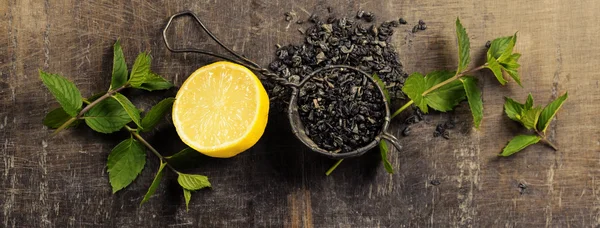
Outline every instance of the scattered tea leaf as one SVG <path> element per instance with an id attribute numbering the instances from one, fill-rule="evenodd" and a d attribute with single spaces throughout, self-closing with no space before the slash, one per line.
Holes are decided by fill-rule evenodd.
<path id="1" fill-rule="evenodd" d="M 170 111 L 174 101 L 175 101 L 175 98 L 166 98 L 154 106 L 146 113 L 141 122 L 141 126 L 143 130 L 144 131 L 148 131 L 152 130 L 157 123 Z"/>
<path id="2" fill-rule="evenodd" d="M 453 81 L 425 95 L 424 100 L 426 101 L 427 105 L 436 110 L 444 112 L 452 110 L 453 108 L 466 98 L 466 95 L 461 82 L 459 81 Z M 426 89 L 428 89 L 451 78 L 455 75 L 455 72 L 449 71 L 433 71 L 425 76 L 426 84 Z"/>
<path id="3" fill-rule="evenodd" d="M 468 66 L 470 62 L 470 42 L 466 30 L 462 25 L 459 19 L 460 18 L 457 18 L 456 23 L 456 30 L 458 42 L 459 58 L 459 62 L 457 72 L 461 72 L 465 70 Z"/>
<path id="4" fill-rule="evenodd" d="M 130 77 L 129 82 L 134 88 L 140 88 L 141 86 L 146 80 L 150 72 L 151 58 L 149 54 L 145 53 L 140 53 L 137 57 L 133 66 L 132 69 Z"/>
<path id="5" fill-rule="evenodd" d="M 123 52 L 119 40 L 117 40 L 114 45 L 113 50 L 114 53 L 113 58 L 113 64 L 111 84 L 109 90 L 115 89 L 120 87 L 126 84 L 128 77 L 128 71 Z"/>
<path id="6" fill-rule="evenodd" d="M 112 97 L 120 103 L 123 108 L 129 116 L 137 126 L 142 127 L 140 120 L 140 112 L 132 103 L 128 98 L 123 95 L 119 93 L 115 93 Z"/>
<path id="7" fill-rule="evenodd" d="M 375 72 L 372 77 L 382 90 L 384 94 L 386 101 L 389 103 L 391 99 L 389 92 L 386 87 L 385 84 L 377 74 Z"/>
<path id="8" fill-rule="evenodd" d="M 460 78 L 464 86 L 464 89 L 468 98 L 468 102 L 473 116 L 474 126 L 478 129 L 483 117 L 483 103 L 480 90 L 477 86 L 476 79 L 470 76 L 465 76 L 467 77 Z"/>
<path id="9" fill-rule="evenodd" d="M 55 129 L 60 127 L 72 118 L 75 118 L 66 113 L 62 107 L 59 107 L 49 112 L 45 117 L 43 121 L 43 124 L 48 127 L 51 128 Z M 77 125 L 78 120 L 69 125 L 73 126 Z"/>
<path id="10" fill-rule="evenodd" d="M 393 168 L 387 157 L 389 150 L 387 144 L 384 140 L 381 140 L 379 144 L 380 151 L 383 163 L 385 168 L 388 173 L 392 174 L 394 173 Z"/>
<path id="11" fill-rule="evenodd" d="M 520 122 L 521 120 L 521 115 L 522 111 L 524 108 L 524 104 L 522 104 L 510 98 L 506 97 L 504 106 L 505 112 L 510 119 Z"/>
<path id="12" fill-rule="evenodd" d="M 152 195 L 154 195 L 155 192 L 160 184 L 162 178 L 164 174 L 163 170 L 167 163 L 165 163 L 161 161 L 159 169 L 153 180 L 153 181 L 148 190 L 142 201 L 141 200 L 140 206 L 149 200 Z"/>
<path id="13" fill-rule="evenodd" d="M 426 83 L 426 81 L 423 75 L 419 73 L 412 73 L 406 80 L 402 91 L 413 101 L 416 106 L 420 108 L 423 113 L 428 113 L 427 103 L 425 99 L 423 98 L 422 93 L 428 89 Z"/>
<path id="14" fill-rule="evenodd" d="M 111 133 L 119 130 L 124 127 L 127 123 L 131 122 L 131 118 L 118 101 L 114 99 L 105 99 L 92 108 L 84 115 L 84 119 L 87 125 L 94 130 L 101 133 Z"/>
<path id="15" fill-rule="evenodd" d="M 565 93 L 565 94 L 559 97 L 546 106 L 542 111 L 539 117 L 539 119 L 537 125 L 537 129 L 540 131 L 545 133 L 545 132 L 551 121 L 562 106 L 564 102 L 568 97 L 568 93 Z"/>
<path id="16" fill-rule="evenodd" d="M 531 145 L 538 143 L 540 140 L 542 138 L 536 135 L 520 135 L 515 137 L 507 144 L 507 145 L 499 155 L 500 156 L 506 157 L 518 152 L 522 150 L 528 146 Z"/>
<path id="17" fill-rule="evenodd" d="M 184 188 L 183 190 L 184 194 L 185 201 L 186 205 L 186 211 L 190 210 L 189 209 L 189 203 L 191 199 L 191 191 L 188 190 Z"/>
<path id="18" fill-rule="evenodd" d="M 163 90 L 168 89 L 174 86 L 173 84 L 157 74 L 150 71 L 146 77 L 146 78 L 142 84 L 138 87 L 136 88 L 143 89 L 148 91 Z"/>
<path id="19" fill-rule="evenodd" d="M 63 108 L 66 113 L 73 117 L 77 116 L 82 107 L 82 97 L 80 92 L 74 84 L 74 83 L 63 77 L 57 74 L 51 74 L 40 70 L 39 73 L 41 79 L 43 83 L 50 91 L 59 103 Z"/>
<path id="20" fill-rule="evenodd" d="M 207 177 L 203 175 L 189 174 L 179 173 L 178 179 L 177 179 L 180 186 L 187 190 L 194 191 L 211 186 L 210 182 L 208 181 L 208 177 Z"/>
<path id="21" fill-rule="evenodd" d="M 113 194 L 126 187 L 135 180 L 144 167 L 146 160 L 146 156 L 143 145 L 136 140 L 129 138 L 118 144 L 111 152 L 108 157 L 107 164 L 110 182 L 113 190 Z"/>

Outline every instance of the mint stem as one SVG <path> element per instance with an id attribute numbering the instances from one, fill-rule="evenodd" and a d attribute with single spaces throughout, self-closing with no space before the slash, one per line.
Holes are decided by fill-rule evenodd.
<path id="1" fill-rule="evenodd" d="M 326 173 L 325 172 L 326 176 L 329 176 L 341 163 L 344 159 L 342 159 L 338 160 Z"/>
<path id="2" fill-rule="evenodd" d="M 108 91 L 107 93 L 95 100 L 82 109 L 77 116 L 77 118 L 79 118 L 83 117 L 84 114 L 96 105 L 102 101 L 110 97 L 116 93 L 130 86 L 128 85 L 130 84 L 126 84 L 116 89 Z"/>
<path id="3" fill-rule="evenodd" d="M 51 136 L 55 136 L 55 135 L 69 126 L 75 121 L 78 119 L 75 117 L 73 117 L 67 121 L 54 131 L 51 135 Z"/>
<path id="4" fill-rule="evenodd" d="M 137 130 L 127 126 L 124 127 L 138 140 L 145 146 L 155 155 L 159 158 L 161 162 L 163 162 L 173 171 L 178 174 L 180 174 L 180 172 L 179 172 L 175 169 L 168 163 L 166 158 L 164 157 L 153 147 L 137 132 Z"/>
<path id="5" fill-rule="evenodd" d="M 422 96 L 424 96 L 433 91 L 439 88 L 456 80 L 463 76 L 477 71 L 482 69 L 486 67 L 487 64 L 485 64 L 467 71 L 461 72 L 463 73 L 458 73 L 454 76 L 448 79 L 447 80 L 435 85 L 424 92 L 423 91 Z"/>
<path id="6" fill-rule="evenodd" d="M 408 102 L 392 114 L 391 119 L 392 119 L 398 115 L 404 110 L 414 103 L 414 102 L 415 101 L 411 100 Z"/>
<path id="7" fill-rule="evenodd" d="M 545 138 L 542 138 L 541 141 L 547 145 L 549 146 L 556 151 L 558 151 L 558 148 L 551 142 Z"/>
<path id="8" fill-rule="evenodd" d="M 555 146 L 552 142 L 548 140 L 545 134 L 546 133 L 542 133 L 536 129 L 535 132 L 541 137 L 540 141 L 541 141 L 547 145 L 549 146 L 556 151 L 558 151 L 558 147 Z"/>

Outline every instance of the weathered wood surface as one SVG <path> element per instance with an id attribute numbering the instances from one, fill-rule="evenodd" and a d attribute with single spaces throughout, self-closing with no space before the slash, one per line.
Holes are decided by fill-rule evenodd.
<path id="1" fill-rule="evenodd" d="M 600 53 L 597 37 L 600 33 L 600 4 L 593 0 L 575 1 L 450 1 L 446 3 L 434 0 L 410 1 L 271 1 L 267 0 L 201 1 L 156 1 L 0 0 L 0 227 L 349 227 L 599 227 L 600 223 L 600 96 L 598 69 Z M 359 159 L 347 160 L 328 178 L 322 174 L 334 161 L 312 154 L 292 137 L 283 116 L 273 115 L 266 133 L 255 148 L 232 159 L 206 159 L 193 171 L 210 176 L 214 189 L 194 193 L 188 213 L 185 209 L 182 193 L 172 174 L 166 176 L 157 193 L 146 205 L 138 206 L 158 166 L 156 159 L 150 155 L 146 169 L 129 188 L 112 195 L 104 165 L 108 153 L 125 135 L 105 136 L 84 128 L 69 130 L 52 139 L 40 120 L 56 103 L 38 78 L 38 69 L 62 74 L 74 81 L 86 96 L 109 87 L 113 41 L 121 38 L 127 60 L 130 64 L 138 52 L 150 50 L 154 57 L 152 69 L 179 84 L 195 69 L 215 60 L 200 56 L 169 53 L 161 42 L 161 30 L 170 14 L 188 9 L 198 13 L 224 42 L 263 65 L 272 60 L 276 44 L 301 43 L 296 25 L 284 21 L 283 12 L 293 11 L 305 19 L 310 11 L 325 15 L 327 5 L 338 15 L 353 16 L 357 9 L 375 11 L 379 21 L 404 17 L 413 25 L 421 18 L 427 22 L 428 30 L 414 34 L 408 32 L 412 26 L 401 27 L 394 36 L 394 43 L 409 72 L 455 67 L 456 57 L 454 20 L 459 15 L 471 38 L 474 60 L 482 61 L 485 41 L 519 31 L 518 51 L 522 53 L 523 89 L 512 83 L 502 88 L 488 72 L 479 73 L 485 107 L 485 117 L 480 131 L 471 130 L 468 108 L 464 104 L 452 114 L 461 120 L 450 141 L 431 137 L 435 125 L 447 119 L 449 115 L 432 115 L 414 127 L 412 136 L 400 138 L 406 149 L 390 154 L 396 173 L 390 176 L 383 170 L 378 153 L 371 153 Z M 503 96 L 510 96 L 523 100 L 529 91 L 544 104 L 566 91 L 570 93 L 569 99 L 551 126 L 550 137 L 560 149 L 557 153 L 542 145 L 536 145 L 508 159 L 500 159 L 495 156 L 510 138 L 518 133 L 520 128 L 503 115 Z M 217 50 L 192 24 L 180 22 L 173 34 L 184 43 Z M 171 127 L 167 125 L 148 138 L 166 155 L 183 147 Z M 140 96 L 133 102 L 147 109 L 160 97 L 174 94 L 170 91 Z M 393 123 L 393 131 L 398 137 L 401 124 L 398 120 Z M 526 183 L 528 187 L 521 195 L 518 183 Z M 433 187 L 431 180 L 438 180 L 441 184 Z"/>

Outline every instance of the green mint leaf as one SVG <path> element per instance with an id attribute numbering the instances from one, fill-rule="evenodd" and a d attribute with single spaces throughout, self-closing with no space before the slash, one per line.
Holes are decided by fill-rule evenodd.
<path id="1" fill-rule="evenodd" d="M 188 147 L 189 148 L 186 148 L 173 155 L 165 157 L 165 158 L 169 160 L 169 162 L 172 162 L 179 159 L 183 159 L 181 160 L 188 159 L 192 156 L 200 153 L 193 149 Z"/>
<path id="2" fill-rule="evenodd" d="M 150 131 L 171 109 L 174 101 L 175 101 L 175 98 L 166 98 L 151 108 L 149 112 L 145 114 L 145 115 L 141 122 L 141 126 L 144 132 L 145 131 Z"/>
<path id="3" fill-rule="evenodd" d="M 132 87 L 136 88 L 140 88 L 140 87 L 146 80 L 150 72 L 151 58 L 149 54 L 145 53 L 140 53 L 137 57 L 132 68 L 129 81 Z"/>
<path id="4" fill-rule="evenodd" d="M 372 75 L 372 77 L 382 90 L 384 94 L 385 98 L 388 103 L 390 103 L 390 99 L 391 100 L 389 92 L 386 87 L 385 84 L 377 74 L 376 73 Z"/>
<path id="5" fill-rule="evenodd" d="M 506 97 L 505 103 L 504 106 L 505 112 L 509 118 L 515 121 L 521 122 L 521 113 L 525 106 L 522 104 L 510 98 Z"/>
<path id="6" fill-rule="evenodd" d="M 210 182 L 208 181 L 208 177 L 201 175 L 189 174 L 179 173 L 178 179 L 178 182 L 182 188 L 192 191 L 194 191 L 211 186 Z"/>
<path id="7" fill-rule="evenodd" d="M 402 90 L 414 103 L 418 107 L 420 108 L 423 113 L 428 113 L 427 103 L 421 94 L 427 90 L 426 81 L 422 74 L 418 73 L 412 73 L 406 80 Z"/>
<path id="8" fill-rule="evenodd" d="M 509 142 L 507 145 L 499 155 L 500 156 L 506 157 L 518 152 L 522 150 L 528 146 L 531 145 L 535 144 L 539 142 L 541 138 L 539 136 L 535 135 L 520 135 L 515 137 L 511 140 Z"/>
<path id="9" fill-rule="evenodd" d="M 458 81 L 453 81 L 427 94 L 424 98 L 428 106 L 436 110 L 444 112 L 452 110 L 453 108 L 466 98 L 462 83 Z M 428 89 L 438 84 L 451 78 L 455 75 L 455 72 L 449 71 L 433 71 L 425 76 L 426 88 Z"/>
<path id="10" fill-rule="evenodd" d="M 518 61 L 521 56 L 521 54 L 519 53 L 514 53 L 511 55 L 506 59 L 502 62 L 499 63 L 506 69 L 510 69 L 515 70 L 519 68 L 520 67 L 520 63 L 519 65 Z"/>
<path id="11" fill-rule="evenodd" d="M 488 65 L 485 67 L 492 71 L 494 75 L 500 83 L 500 84 L 505 85 L 507 81 L 504 79 L 502 71 L 502 66 L 498 63 L 494 57 L 489 57 L 487 61 Z"/>
<path id="12" fill-rule="evenodd" d="M 468 98 L 468 101 L 473 117 L 474 124 L 476 128 L 479 128 L 481 122 L 483 117 L 483 103 L 480 90 L 476 83 L 476 79 L 470 76 L 467 76 L 460 79 L 464 85 L 464 89 Z"/>
<path id="13" fill-rule="evenodd" d="M 517 70 L 510 69 L 504 68 L 505 72 L 507 72 L 519 86 L 523 87 L 520 80 L 520 75 L 519 75 Z"/>
<path id="14" fill-rule="evenodd" d="M 529 93 L 525 103 L 524 105 L 524 109 L 527 110 L 532 109 L 533 107 L 533 103 L 534 101 L 532 96 L 531 93 Z"/>
<path id="15" fill-rule="evenodd" d="M 110 90 L 121 87 L 122 86 L 126 84 L 128 75 L 128 71 L 123 52 L 119 40 L 117 40 L 114 45 L 113 50 L 114 50 L 113 61 L 112 77 L 111 81 Z"/>
<path id="16" fill-rule="evenodd" d="M 101 133 L 111 133 L 119 130 L 124 127 L 127 123 L 131 122 L 131 118 L 125 110 L 121 105 L 116 99 L 105 99 L 93 107 L 85 114 L 84 118 L 87 125 L 94 130 Z"/>
<path id="17" fill-rule="evenodd" d="M 146 160 L 146 156 L 143 145 L 136 140 L 131 138 L 123 141 L 116 146 L 110 153 L 108 157 L 107 164 L 110 182 L 113 190 L 113 194 L 126 187 L 135 180 L 144 167 Z"/>
<path id="18" fill-rule="evenodd" d="M 140 86 L 139 86 L 135 88 L 147 90 L 148 91 L 163 90 L 168 89 L 174 86 L 173 84 L 162 77 L 152 72 L 149 72 L 145 80 Z"/>
<path id="19" fill-rule="evenodd" d="M 115 93 L 112 97 L 119 102 L 119 103 L 127 113 L 129 116 L 137 126 L 142 127 L 140 120 L 140 112 L 132 103 L 128 98 L 123 95 L 119 93 Z"/>
<path id="20" fill-rule="evenodd" d="M 512 53 L 517 40 L 517 35 L 515 32 L 515 35 L 511 36 L 511 38 L 502 53 L 497 59 L 499 63 L 504 63 L 505 61 L 506 60 L 511 57 L 513 53 Z"/>
<path id="21" fill-rule="evenodd" d="M 159 169 L 157 173 L 154 178 L 152 183 L 148 189 L 148 190 L 140 204 L 140 206 L 149 200 L 151 196 L 155 193 L 157 189 L 160 184 L 162 178 L 164 174 L 163 170 L 167 163 L 165 163 L 161 161 Z"/>
<path id="22" fill-rule="evenodd" d="M 170 164 L 176 167 L 181 168 L 190 168 L 197 167 L 197 165 L 203 161 L 206 157 L 202 154 L 193 149 L 188 147 L 171 156 L 166 157 L 169 163 Z"/>
<path id="23" fill-rule="evenodd" d="M 62 107 L 59 107 L 49 112 L 45 117 L 43 121 L 43 124 L 48 127 L 54 129 L 61 127 L 64 124 L 71 119 L 76 117 L 71 117 L 70 115 L 66 113 Z M 77 125 L 79 121 L 78 120 L 69 125 L 68 127 Z"/>
<path id="24" fill-rule="evenodd" d="M 508 37 L 504 37 L 498 38 L 492 41 L 489 50 L 488 48 L 487 56 L 488 62 L 490 58 L 498 59 L 504 53 L 505 53 L 513 38 L 512 36 L 506 36 Z"/>
<path id="25" fill-rule="evenodd" d="M 564 102 L 568 97 L 568 93 L 565 93 L 565 94 L 559 97 L 555 100 L 553 101 L 544 108 L 541 113 L 537 124 L 537 129 L 545 133 L 545 132 L 551 121 L 562 106 Z"/>
<path id="26" fill-rule="evenodd" d="M 381 140 L 379 144 L 380 151 L 383 163 L 385 168 L 388 173 L 392 174 L 394 173 L 393 168 L 387 157 L 389 150 L 387 144 L 384 140 Z"/>
<path id="27" fill-rule="evenodd" d="M 186 205 L 186 211 L 190 210 L 189 209 L 189 203 L 191 199 L 191 191 L 188 190 L 184 188 L 183 190 L 184 194 L 185 201 Z"/>
<path id="28" fill-rule="evenodd" d="M 468 66 L 470 62 L 470 42 L 466 30 L 462 25 L 459 19 L 457 17 L 456 24 L 456 30 L 458 42 L 459 56 L 459 62 L 457 72 L 461 72 L 465 70 Z"/>
<path id="29" fill-rule="evenodd" d="M 535 129 L 542 109 L 541 107 L 534 107 L 536 108 L 527 109 L 523 109 L 521 116 L 520 121 L 528 130 Z"/>
<path id="30" fill-rule="evenodd" d="M 57 74 L 50 74 L 40 70 L 39 73 L 41 79 L 43 83 L 50 91 L 59 103 L 63 108 L 66 113 L 73 117 L 77 116 L 82 107 L 82 97 L 80 92 L 74 84 L 74 83 L 63 77 Z"/>

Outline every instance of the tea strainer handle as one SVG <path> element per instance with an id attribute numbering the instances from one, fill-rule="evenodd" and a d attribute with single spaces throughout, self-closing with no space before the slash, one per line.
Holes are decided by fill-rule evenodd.
<path id="1" fill-rule="evenodd" d="M 295 88 L 299 85 L 289 82 L 287 79 L 279 77 L 278 75 L 262 67 L 256 63 L 249 59 L 237 53 L 222 43 L 204 24 L 196 14 L 190 11 L 182 11 L 171 16 L 163 30 L 163 40 L 165 45 L 169 51 L 176 53 L 197 53 L 207 55 L 214 57 L 219 58 L 239 64 L 249 68 L 252 70 L 256 71 L 281 85 L 288 86 Z M 196 48 L 181 48 L 177 49 L 172 47 L 167 37 L 167 32 L 171 25 L 174 19 L 183 16 L 189 16 L 193 18 L 207 35 L 220 46 L 240 60 L 234 59 L 223 55 L 200 49 Z"/>
<path id="2" fill-rule="evenodd" d="M 402 147 L 399 142 L 399 141 L 396 137 L 391 134 L 387 132 L 384 132 L 382 135 L 382 140 L 385 140 L 389 142 L 399 151 L 403 148 Z"/>

